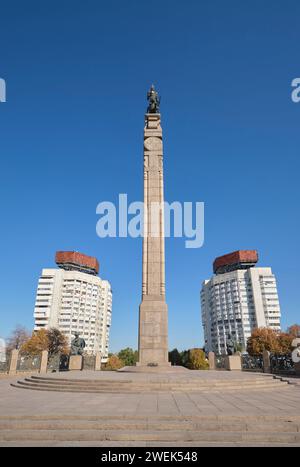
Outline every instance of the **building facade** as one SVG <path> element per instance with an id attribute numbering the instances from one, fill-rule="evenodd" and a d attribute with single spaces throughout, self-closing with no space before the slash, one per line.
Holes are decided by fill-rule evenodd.
<path id="1" fill-rule="evenodd" d="M 206 351 L 213 351 L 219 354 L 226 353 L 226 342 L 228 334 L 245 349 L 249 338 L 253 329 L 259 327 L 268 327 L 279 331 L 281 327 L 280 321 L 281 315 L 277 289 L 276 279 L 270 267 L 255 267 L 258 257 L 256 251 L 248 250 L 242 250 L 217 258 L 214 263 L 214 269 L 215 275 L 209 280 L 205 280 L 202 285 L 201 296 L 201 309 Z"/>
<path id="2" fill-rule="evenodd" d="M 93 355 L 100 350 L 103 362 L 107 361 L 109 348 L 109 335 L 111 323 L 112 307 L 112 292 L 109 282 L 101 279 L 98 275 L 99 266 L 96 259 L 76 252 L 58 252 L 55 257 L 59 268 L 43 269 L 39 279 L 34 310 L 35 330 L 54 327 L 64 333 L 70 343 L 76 331 L 86 340 L 86 352 Z"/>

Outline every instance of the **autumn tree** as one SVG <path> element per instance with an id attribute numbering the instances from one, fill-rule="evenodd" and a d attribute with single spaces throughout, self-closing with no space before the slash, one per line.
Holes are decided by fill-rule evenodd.
<path id="1" fill-rule="evenodd" d="M 292 353 L 292 346 L 293 336 L 289 334 L 281 332 L 278 336 L 278 353 L 281 354 L 289 354 L 291 351 Z"/>
<path id="2" fill-rule="evenodd" d="M 294 325 L 289 326 L 287 330 L 287 334 L 291 335 L 294 338 L 300 337 L 300 325 L 296 324 L 292 324 Z"/>
<path id="3" fill-rule="evenodd" d="M 109 358 L 105 368 L 107 370 L 117 370 L 123 367 L 124 366 L 124 362 L 117 356 L 119 355 L 111 355 Z"/>
<path id="4" fill-rule="evenodd" d="M 55 328 L 51 328 L 47 330 L 48 339 L 49 343 L 48 352 L 49 350 L 49 355 L 53 355 L 58 353 L 65 354 L 69 353 L 69 348 L 67 339 L 65 335 L 59 329 Z"/>
<path id="5" fill-rule="evenodd" d="M 7 341 L 7 351 L 9 352 L 14 349 L 18 349 L 21 348 L 24 343 L 30 338 L 30 334 L 28 330 L 23 326 L 19 325 L 17 325 L 11 334 Z"/>
<path id="6" fill-rule="evenodd" d="M 39 331 L 33 332 L 31 337 L 21 346 L 21 352 L 30 355 L 37 355 L 41 352 L 45 350 L 48 350 L 49 346 L 49 342 L 48 338 L 47 331 L 46 329 L 40 329 Z"/>
<path id="7" fill-rule="evenodd" d="M 252 332 L 251 336 L 247 339 L 247 352 L 251 355 L 255 355 L 262 354 L 264 350 L 268 350 L 272 353 L 281 354 L 290 353 L 291 347 L 292 337 L 285 333 L 268 328 L 255 328 Z"/>
<path id="8" fill-rule="evenodd" d="M 126 349 L 122 349 L 118 354 L 118 358 L 123 361 L 125 367 L 126 366 L 133 366 L 137 363 L 138 359 L 138 351 L 135 351 L 131 348 L 124 348 Z"/>
<path id="9" fill-rule="evenodd" d="M 62 332 L 55 328 L 48 329 L 42 329 L 33 332 L 32 336 L 22 345 L 21 350 L 23 353 L 27 353 L 29 355 L 36 355 L 45 350 L 49 351 L 49 356 L 59 353 L 66 354 L 68 351 L 68 345 L 66 337 Z"/>
<path id="10" fill-rule="evenodd" d="M 188 366 L 188 368 L 195 370 L 204 370 L 209 369 L 209 364 L 207 360 L 206 361 L 205 352 L 201 349 L 199 348 L 189 349 Z"/>

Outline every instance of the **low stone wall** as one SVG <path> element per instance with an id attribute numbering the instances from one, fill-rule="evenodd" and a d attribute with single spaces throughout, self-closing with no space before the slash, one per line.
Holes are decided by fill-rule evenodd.
<path id="1" fill-rule="evenodd" d="M 241 355 L 237 354 L 233 356 L 235 359 L 234 365 L 231 365 L 230 358 L 226 355 L 218 355 L 213 352 L 209 352 L 209 360 L 210 370 L 235 370 L 239 369 L 243 371 L 256 372 L 261 372 L 275 374 L 285 376 L 300 376 L 300 363 L 294 363 L 291 354 L 283 355 L 278 355 L 272 354 L 265 350 L 262 355 L 251 356 L 247 354 Z"/>
<path id="2" fill-rule="evenodd" d="M 0 363 L 0 377 L 4 377 L 8 375 L 35 373 L 41 373 L 65 371 L 69 371 L 69 363 L 70 357 L 67 355 L 58 354 L 50 356 L 46 350 L 35 356 L 31 356 L 24 354 L 16 349 L 15 349 L 6 356 L 6 360 Z M 97 371 L 101 371 L 101 353 L 99 352 L 95 355 L 82 356 L 83 362 L 82 369 L 86 370 Z"/>

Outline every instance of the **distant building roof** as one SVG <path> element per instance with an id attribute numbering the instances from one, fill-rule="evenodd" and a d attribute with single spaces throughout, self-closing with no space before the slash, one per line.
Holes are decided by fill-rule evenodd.
<path id="1" fill-rule="evenodd" d="M 86 273 L 96 275 L 99 273 L 99 264 L 98 260 L 94 257 L 88 256 L 82 253 L 77 252 L 73 251 L 57 251 L 55 258 L 56 264 L 61 268 L 67 270 L 75 270 Z"/>
<path id="2" fill-rule="evenodd" d="M 258 252 L 255 250 L 238 250 L 233 252 L 216 258 L 213 264 L 213 270 L 215 274 L 220 274 L 231 271 L 239 269 L 246 269 L 255 266 L 258 260 Z"/>

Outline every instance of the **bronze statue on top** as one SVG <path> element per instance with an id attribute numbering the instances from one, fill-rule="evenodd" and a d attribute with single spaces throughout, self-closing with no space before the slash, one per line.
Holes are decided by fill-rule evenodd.
<path id="1" fill-rule="evenodd" d="M 230 356 L 235 354 L 237 350 L 236 344 L 232 338 L 231 334 L 229 332 L 226 342 L 226 346 L 227 354 Z"/>
<path id="2" fill-rule="evenodd" d="M 153 84 L 147 94 L 147 99 L 149 102 L 148 108 L 147 109 L 147 113 L 156 113 L 156 114 L 160 112 L 159 108 L 160 104 L 161 98 L 158 94 L 154 87 L 154 85 Z"/>
<path id="3" fill-rule="evenodd" d="M 72 340 L 71 345 L 71 350 L 70 355 L 82 355 L 84 351 L 84 349 L 86 345 L 85 340 L 82 338 L 78 336 L 80 336 L 78 332 L 75 332 L 74 334 L 75 338 Z"/>

